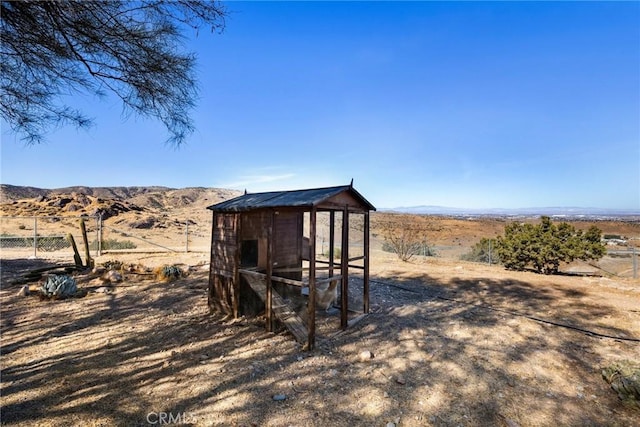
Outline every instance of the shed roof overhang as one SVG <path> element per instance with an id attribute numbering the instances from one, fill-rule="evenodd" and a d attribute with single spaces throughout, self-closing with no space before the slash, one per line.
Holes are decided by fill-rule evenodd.
<path id="1" fill-rule="evenodd" d="M 243 212 L 262 209 L 275 208 L 290 208 L 309 209 L 314 208 L 330 210 L 343 210 L 347 205 L 350 210 L 367 211 L 376 211 L 375 207 L 350 185 L 309 189 L 245 194 L 241 196 L 207 207 L 214 212 Z"/>

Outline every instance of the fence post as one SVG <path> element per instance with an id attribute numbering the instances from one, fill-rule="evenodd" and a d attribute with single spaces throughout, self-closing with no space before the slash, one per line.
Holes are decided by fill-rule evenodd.
<path id="1" fill-rule="evenodd" d="M 34 225 L 33 244 L 34 253 L 33 257 L 36 258 L 37 258 L 37 217 L 33 216 L 34 221 Z"/>
<path id="2" fill-rule="evenodd" d="M 98 225 L 99 223 L 98 229 L 98 233 L 97 246 L 98 256 L 102 256 L 102 249 L 103 229 L 103 215 L 101 211 L 98 215 Z"/>
<path id="3" fill-rule="evenodd" d="M 633 268 L 633 277 L 635 280 L 638 276 L 638 268 L 637 255 L 635 245 L 632 250 Z"/>
<path id="4" fill-rule="evenodd" d="M 97 214 L 95 218 L 96 222 L 96 241 L 95 239 L 96 245 L 96 257 L 99 256 L 99 221 L 98 216 Z"/>
<path id="5" fill-rule="evenodd" d="M 189 242 L 188 225 L 188 221 L 189 221 L 188 219 L 185 223 L 185 237 L 186 243 L 185 248 L 185 252 L 189 253 Z"/>

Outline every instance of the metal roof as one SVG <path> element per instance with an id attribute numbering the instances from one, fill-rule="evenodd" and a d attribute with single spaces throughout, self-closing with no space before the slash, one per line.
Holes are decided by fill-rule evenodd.
<path id="1" fill-rule="evenodd" d="M 316 206 L 329 199 L 343 192 L 348 192 L 370 211 L 376 208 L 363 197 L 350 185 L 312 189 L 255 193 L 246 194 L 208 207 L 206 208 L 215 211 L 237 212 L 268 208 L 297 207 L 311 207 Z"/>

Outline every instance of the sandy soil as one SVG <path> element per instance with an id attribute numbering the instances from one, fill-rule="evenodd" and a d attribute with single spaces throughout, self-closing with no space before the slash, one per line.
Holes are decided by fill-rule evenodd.
<path id="1" fill-rule="evenodd" d="M 453 260 L 429 259 L 402 264 L 389 254 L 374 252 L 372 262 L 372 313 L 348 331 L 339 332 L 337 315 L 319 313 L 317 348 L 307 353 L 285 332 L 265 333 L 263 318 L 228 320 L 209 313 L 206 305 L 207 265 L 201 254 L 182 254 L 180 259 L 157 256 L 122 260 L 153 266 L 181 262 L 190 275 L 174 282 L 162 283 L 150 275 L 127 273 L 123 282 L 104 289 L 96 278 L 79 277 L 80 287 L 87 291 L 84 297 L 52 301 L 16 296 L 20 286 L 10 283 L 21 271 L 45 260 L 2 260 L 1 319 L 1 424 L 11 426 L 57 426 L 61 425 L 120 426 L 178 424 L 201 426 L 480 426 L 634 426 L 640 418 L 640 409 L 623 404 L 601 375 L 602 368 L 620 360 L 640 360 L 640 280 L 558 276 L 545 276 Z"/>

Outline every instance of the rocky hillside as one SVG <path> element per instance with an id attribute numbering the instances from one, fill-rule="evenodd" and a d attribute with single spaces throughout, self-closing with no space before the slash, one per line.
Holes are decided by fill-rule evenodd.
<path id="1" fill-rule="evenodd" d="M 102 214 L 104 219 L 121 216 L 128 213 L 134 214 L 139 220 L 140 216 L 166 216 L 173 213 L 202 212 L 208 206 L 241 194 L 232 190 L 200 187 L 177 189 L 162 187 L 87 187 L 81 186 L 53 189 L 45 189 L 1 184 L 0 189 L 0 215 L 7 216 L 73 216 Z"/>

